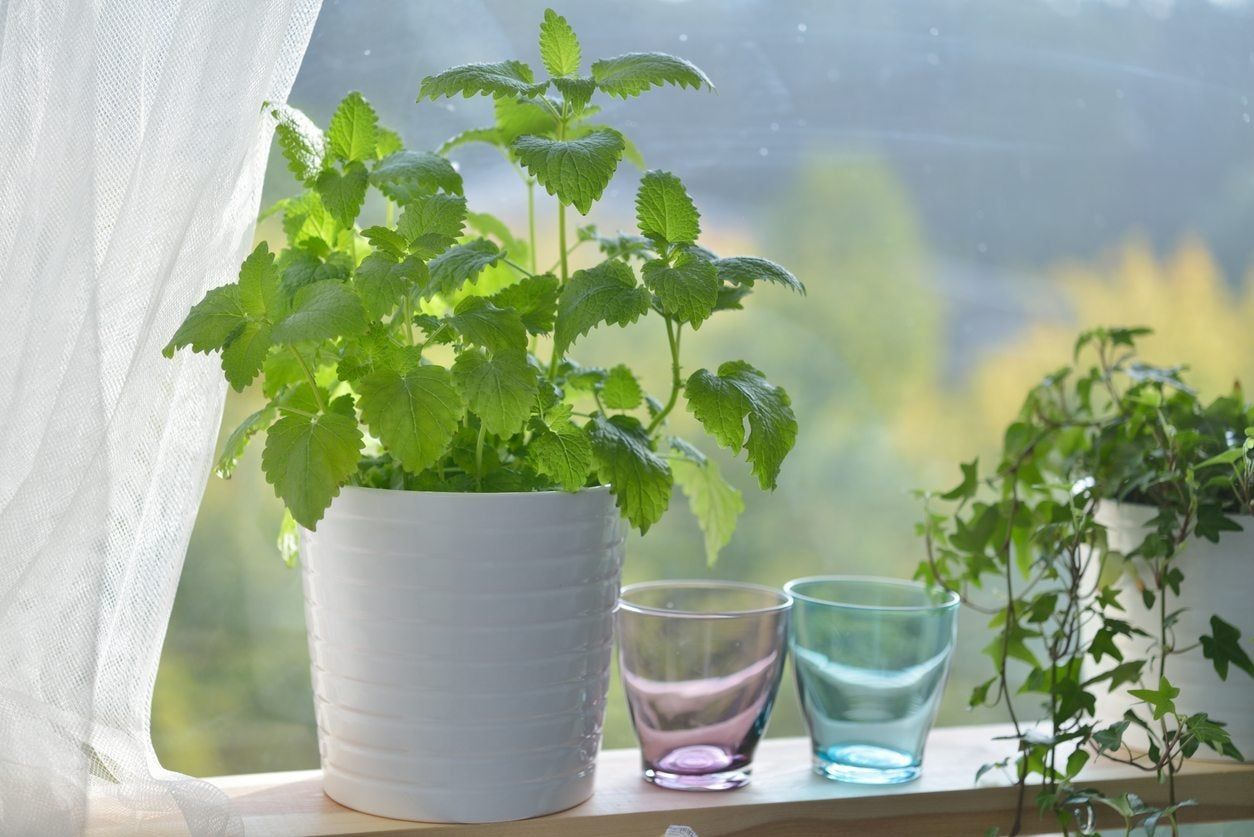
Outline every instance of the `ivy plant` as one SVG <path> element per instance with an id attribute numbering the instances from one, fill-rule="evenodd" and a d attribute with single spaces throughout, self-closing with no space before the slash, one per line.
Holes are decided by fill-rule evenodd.
<path id="1" fill-rule="evenodd" d="M 1013 723 L 1017 755 L 980 772 L 1000 767 L 1012 772 L 1019 788 L 1019 812 L 1009 833 L 1019 833 L 1027 784 L 1039 783 L 1038 808 L 1058 815 L 1064 830 L 1090 831 L 1094 805 L 1114 810 L 1131 827 L 1175 829 L 1178 809 L 1192 802 L 1176 798 L 1175 778 L 1185 761 L 1203 747 L 1240 760 L 1223 722 L 1204 712 L 1185 713 L 1178 705 L 1182 690 L 1172 682 L 1173 662 L 1182 655 L 1203 655 L 1222 679 L 1254 674 L 1239 628 L 1213 614 L 1209 633 L 1190 646 L 1174 629 L 1182 611 L 1174 602 L 1186 581 L 1179 559 L 1199 537 L 1211 541 L 1250 524 L 1254 506 L 1254 407 L 1245 401 L 1240 388 L 1207 402 L 1184 382 L 1181 367 L 1157 367 L 1139 360 L 1135 342 L 1149 331 L 1138 328 L 1100 328 L 1080 335 L 1072 362 L 1031 389 L 1016 419 L 1006 428 L 1000 458 L 990 470 L 973 461 L 962 465 L 962 482 L 945 493 L 924 494 L 928 513 L 919 528 L 928 552 L 918 576 L 959 593 L 968 606 L 986 615 L 995 638 L 985 650 L 994 674 L 972 691 L 971 706 L 1002 705 Z M 1150 806 L 1133 794 L 1107 795 L 1072 784 L 1092 759 L 1110 759 L 1156 774 L 1166 787 L 1166 805 Z M 1152 518 L 1135 547 L 1123 554 L 1112 549 L 1098 513 L 1100 503 L 1137 503 L 1149 508 Z M 1125 690 L 1131 706 L 1121 718 L 1094 718 L 1098 690 Z M 1119 596 L 1121 587 L 1132 587 L 1154 630 L 1136 628 Z M 1016 696 L 1040 695 L 1041 715 L 1026 718 L 1016 711 Z M 1149 740 L 1142 753 L 1123 739 L 1134 726 Z"/>
<path id="2" fill-rule="evenodd" d="M 643 534 L 663 515 L 678 482 L 701 526 L 711 562 L 730 537 L 744 500 L 698 447 L 673 435 L 669 420 L 681 402 L 720 446 L 745 455 L 762 489 L 772 489 L 798 430 L 788 395 L 748 362 L 736 358 L 711 369 L 684 370 L 680 346 L 709 319 L 737 309 L 760 282 L 804 293 L 802 282 L 778 264 L 750 256 L 719 257 L 699 244 L 701 217 L 683 182 L 669 171 L 645 171 L 635 200 L 638 234 L 601 235 L 592 224 L 571 229 L 570 214 L 588 215 L 625 158 L 640 163 L 639 151 L 620 131 L 596 121 L 599 95 L 627 99 L 659 86 L 713 89 L 705 73 L 686 60 L 660 53 L 634 52 L 584 65 L 580 44 L 568 21 L 549 9 L 540 24 L 539 50 L 547 78 L 519 60 L 457 66 L 423 79 L 417 100 L 480 96 L 493 99 L 494 124 L 461 133 L 435 152 L 408 150 L 358 92 L 341 101 L 324 132 L 295 108 L 271 105 L 279 147 L 304 192 L 265 211 L 281 214 L 287 246 L 273 253 L 264 241 L 243 261 L 237 281 L 209 291 L 192 309 L 165 349 L 219 354 L 226 379 L 239 391 L 259 377 L 268 404 L 244 420 L 227 441 L 216 470 L 229 477 L 250 438 L 264 433 L 263 471 L 290 514 L 285 531 L 315 527 L 342 486 L 448 491 L 575 490 L 607 483 L 623 516 Z M 460 173 L 445 155 L 472 141 L 498 147 L 526 185 L 528 229 L 518 236 L 498 217 L 469 209 Z M 670 357 L 669 391 L 655 399 L 626 362 L 603 368 L 580 365 L 570 352 L 592 330 L 609 326 L 639 328 L 641 340 L 665 339 Z M 556 263 L 544 270 L 537 261 L 537 185 L 556 200 Z M 358 220 L 373 191 L 383 199 L 384 223 L 363 226 Z M 572 255 L 596 254 L 572 270 Z"/>

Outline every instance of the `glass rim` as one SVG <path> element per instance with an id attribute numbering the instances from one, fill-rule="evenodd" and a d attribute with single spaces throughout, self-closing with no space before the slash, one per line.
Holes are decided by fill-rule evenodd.
<path id="1" fill-rule="evenodd" d="M 772 614 L 789 609 L 793 603 L 793 596 L 784 589 L 754 583 L 718 580 L 680 579 L 641 582 L 625 586 L 620 591 L 616 611 L 627 611 L 641 615 L 686 619 L 724 619 Z M 652 607 L 627 601 L 624 596 L 630 593 L 663 588 L 686 589 L 715 589 L 753 591 L 769 594 L 780 600 L 776 604 L 755 608 L 707 612 L 703 611 Z"/>
<path id="2" fill-rule="evenodd" d="M 786 593 L 794 599 L 825 606 L 867 611 L 913 612 L 918 613 L 952 610 L 960 605 L 960 597 L 956 592 L 945 588 L 938 588 L 944 597 L 944 601 L 935 603 L 915 605 L 875 605 L 846 602 L 809 595 L 798 591 L 797 587 L 805 584 L 827 582 L 850 582 L 904 588 L 925 592 L 933 589 L 918 581 L 874 576 L 852 575 L 817 575 L 793 579 L 786 583 L 783 588 Z"/>

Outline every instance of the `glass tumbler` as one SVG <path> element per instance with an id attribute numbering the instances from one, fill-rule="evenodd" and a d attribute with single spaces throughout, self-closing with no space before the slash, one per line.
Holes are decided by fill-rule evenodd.
<path id="1" fill-rule="evenodd" d="M 733 582 L 667 581 L 633 585 L 622 589 L 617 616 L 620 669 L 633 725 L 641 746 L 644 778 L 659 786 L 681 790 L 730 790 L 748 783 L 754 750 L 765 729 L 781 677 L 786 655 L 789 597 L 777 589 Z"/>
<path id="2" fill-rule="evenodd" d="M 925 740 L 934 720 L 942 694 L 955 641 L 959 601 L 956 594 L 935 591 L 909 581 L 848 576 L 797 578 L 784 587 L 794 600 L 790 641 L 802 708 L 809 729 L 816 773 L 831 779 L 868 784 L 890 784 L 913 780 L 920 774 Z"/>

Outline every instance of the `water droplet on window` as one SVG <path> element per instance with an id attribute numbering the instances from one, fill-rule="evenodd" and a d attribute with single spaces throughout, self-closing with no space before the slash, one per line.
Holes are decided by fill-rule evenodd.
<path id="1" fill-rule="evenodd" d="M 940 36 L 939 29 L 936 27 L 931 27 L 929 30 L 929 34 L 934 37 Z"/>
<path id="2" fill-rule="evenodd" d="M 760 147 L 758 151 L 759 156 L 764 157 L 768 156 L 769 152 L 768 148 L 764 147 Z"/>
<path id="3" fill-rule="evenodd" d="M 362 52 L 364 56 L 369 57 L 371 54 L 372 50 L 370 49 L 366 49 Z"/>
<path id="4" fill-rule="evenodd" d="M 780 129 L 779 123 L 775 122 L 770 122 L 769 129 L 773 132 L 778 132 Z M 1248 114 L 1247 116 L 1247 122 L 1248 120 Z"/>
<path id="5" fill-rule="evenodd" d="M 1243 114 L 1242 118 L 1244 123 L 1249 124 L 1251 121 L 1251 116 L 1248 112 Z"/>
<path id="6" fill-rule="evenodd" d="M 804 33 L 809 30 L 805 23 L 799 23 L 797 26 L 797 30 L 802 33 Z"/>
<path id="7" fill-rule="evenodd" d="M 979 242 L 977 245 L 977 251 L 981 254 L 986 254 L 988 250 L 988 245 L 984 242 Z"/>
<path id="8" fill-rule="evenodd" d="M 687 42 L 688 40 L 688 35 L 686 34 L 680 34 L 677 39 L 681 42 Z"/>

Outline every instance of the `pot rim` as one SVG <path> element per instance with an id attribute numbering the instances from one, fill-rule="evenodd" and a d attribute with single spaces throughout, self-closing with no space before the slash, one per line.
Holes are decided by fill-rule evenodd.
<path id="1" fill-rule="evenodd" d="M 762 616 L 789 610 L 793 603 L 793 596 L 784 590 L 766 585 L 747 582 L 713 579 L 690 579 L 668 580 L 663 579 L 632 584 L 622 588 L 615 610 L 650 616 L 656 616 L 679 619 L 719 619 L 742 618 L 748 616 Z M 684 589 L 713 588 L 747 590 L 769 594 L 779 599 L 777 603 L 749 609 L 721 611 L 703 611 L 661 608 L 642 605 L 627 601 L 625 596 L 636 591 L 670 587 Z"/>
<path id="2" fill-rule="evenodd" d="M 375 493 L 393 495 L 429 495 L 441 497 L 494 498 L 547 497 L 560 495 L 573 496 L 608 493 L 611 489 L 608 484 L 581 488 L 574 492 L 561 489 L 550 489 L 531 491 L 475 492 L 396 489 L 346 485 L 341 487 L 341 493 L 348 492 Z"/>

